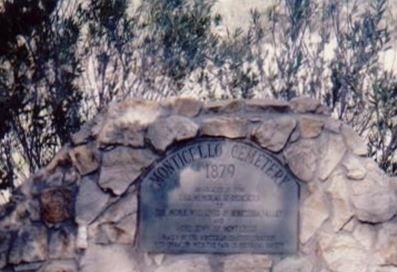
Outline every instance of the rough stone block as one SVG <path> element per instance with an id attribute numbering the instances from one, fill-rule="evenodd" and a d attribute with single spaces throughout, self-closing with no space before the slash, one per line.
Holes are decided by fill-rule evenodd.
<path id="1" fill-rule="evenodd" d="M 211 118 L 204 120 L 201 126 L 201 134 L 205 136 L 221 136 L 229 138 L 243 138 L 248 134 L 248 130 L 249 126 L 248 121 L 242 118 L 236 117 L 218 117 L 216 118 Z"/>
<path id="2" fill-rule="evenodd" d="M 99 185 L 105 190 L 111 190 L 115 195 L 120 195 L 126 191 L 130 184 L 132 184 L 140 175 L 144 168 L 148 167 L 157 157 L 157 156 L 147 149 L 135 149 L 127 147 L 117 147 L 114 149 L 104 153 L 103 158 L 99 181 Z"/>
<path id="3" fill-rule="evenodd" d="M 274 152 L 278 152 L 283 149 L 296 125 L 296 121 L 292 117 L 284 116 L 285 117 L 280 117 L 264 121 L 254 130 L 252 135 L 254 140 L 259 143 L 259 145 L 269 150 Z"/>

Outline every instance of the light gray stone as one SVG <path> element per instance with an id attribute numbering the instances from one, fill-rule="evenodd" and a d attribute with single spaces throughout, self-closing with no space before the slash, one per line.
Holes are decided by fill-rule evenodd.
<path id="1" fill-rule="evenodd" d="M 98 186 L 96 180 L 98 175 L 92 175 L 90 176 L 85 176 L 82 180 L 81 184 L 79 188 L 75 205 L 76 218 L 75 219 L 78 224 L 88 225 L 90 223 L 101 213 L 107 204 L 109 199 L 109 195 L 103 192 Z"/>
<path id="2" fill-rule="evenodd" d="M 314 266 L 310 259 L 306 258 L 308 257 L 302 257 L 294 256 L 292 257 L 288 257 L 284 259 L 280 262 L 275 265 L 272 271 L 275 272 L 314 272 Z"/>
<path id="3" fill-rule="evenodd" d="M 109 145 L 122 145 L 134 147 L 142 147 L 144 144 L 144 133 L 145 127 L 138 124 L 120 123 L 116 124 L 109 121 L 103 126 L 101 131 L 97 140 L 101 147 Z"/>
<path id="4" fill-rule="evenodd" d="M 145 252 L 143 256 L 144 256 L 144 262 L 146 265 L 147 266 L 151 266 L 156 265 L 154 266 L 159 266 L 163 264 L 166 258 L 166 255 L 161 253 L 160 254 L 152 253 Z"/>
<path id="5" fill-rule="evenodd" d="M 218 113 L 235 113 L 240 111 L 244 108 L 245 102 L 246 101 L 240 100 L 224 100 L 222 101 L 212 101 L 208 102 L 204 105 L 205 109 L 207 112 Z"/>
<path id="6" fill-rule="evenodd" d="M 307 139 L 302 139 L 287 147 L 284 151 L 284 157 L 288 165 L 291 170 L 297 177 L 303 181 L 308 182 L 312 180 L 317 169 L 318 161 L 318 157 L 317 144 L 315 140 Z"/>
<path id="7" fill-rule="evenodd" d="M 112 242 L 123 244 L 133 243 L 136 231 L 137 201 L 137 195 L 135 191 L 130 189 L 126 195 L 108 207 L 103 213 L 92 225 L 93 229 L 97 229 L 96 238 L 96 242 L 100 244 L 108 244 Z"/>
<path id="8" fill-rule="evenodd" d="M 300 210 L 300 242 L 303 244 L 309 241 L 321 226 L 324 222 L 331 215 L 326 202 L 325 199 L 320 192 L 316 192 L 311 195 L 304 201 L 302 206 Z"/>
<path id="9" fill-rule="evenodd" d="M 73 167 L 69 167 L 66 171 L 65 169 L 64 181 L 64 185 L 70 185 L 78 181 L 80 177 L 80 176 L 77 170 Z"/>
<path id="10" fill-rule="evenodd" d="M 377 239 L 377 230 L 375 226 L 371 224 L 360 223 L 355 227 L 353 233 L 353 237 L 367 250 L 371 250 L 375 244 L 375 243 Z M 396 255 L 397 257 L 397 252 Z"/>
<path id="11" fill-rule="evenodd" d="M 139 272 L 136 263 L 132 257 L 132 250 L 131 246 L 115 245 L 117 244 L 104 246 L 92 244 L 87 249 L 82 257 L 80 265 L 80 272 L 108 272 L 112 271 L 123 272 Z"/>
<path id="12" fill-rule="evenodd" d="M 176 141 L 184 140 L 192 138 L 197 135 L 198 130 L 199 126 L 188 118 L 180 116 L 172 116 L 170 117 L 156 120 L 149 128 L 147 133 L 147 137 L 156 149 L 161 151 L 165 151 L 169 145 Z"/>
<path id="13" fill-rule="evenodd" d="M 117 144 L 125 145 L 135 147 L 140 147 L 144 145 L 144 136 L 143 134 L 148 125 L 152 123 L 158 118 L 166 113 L 156 102 L 150 101 L 127 101 L 125 102 L 113 105 L 109 108 L 105 119 L 101 127 L 96 129 L 98 131 L 97 140 L 100 146 L 103 146 Z"/>
<path id="14" fill-rule="evenodd" d="M 49 237 L 48 252 L 50 259 L 66 259 L 73 258 L 75 253 L 75 241 L 76 237 L 74 231 L 71 227 L 67 226 L 62 226 L 61 228 L 50 231 Z"/>
<path id="15" fill-rule="evenodd" d="M 158 266 L 162 265 L 163 261 L 164 263 L 165 258 L 165 254 L 151 254 L 154 256 L 152 256 L 154 260 L 154 263 Z"/>
<path id="16" fill-rule="evenodd" d="M 346 125 L 342 125 L 341 128 L 341 132 L 348 148 L 353 154 L 361 156 L 367 156 L 368 154 L 368 149 L 366 145 L 364 140 L 350 127 Z"/>
<path id="17" fill-rule="evenodd" d="M 116 224 L 115 225 L 116 228 L 119 232 L 116 242 L 122 244 L 133 244 L 136 233 L 137 223 L 137 216 L 136 214 L 132 214 L 125 217 Z"/>
<path id="18" fill-rule="evenodd" d="M 355 226 L 359 224 L 360 223 L 357 219 L 353 217 L 353 218 L 346 223 L 343 227 L 342 230 L 352 233 L 351 232 L 354 230 Z"/>
<path id="19" fill-rule="evenodd" d="M 371 272 L 397 272 L 397 267 L 395 266 L 372 266 L 374 267 L 370 267 L 368 271 Z"/>
<path id="20" fill-rule="evenodd" d="M 45 179 L 50 173 L 54 173 L 56 169 L 58 166 L 62 166 L 67 164 L 70 163 L 69 148 L 69 146 L 64 146 L 59 150 L 48 165 L 43 169 L 37 172 L 33 175 L 33 179 L 37 180 L 38 179 Z"/>
<path id="21" fill-rule="evenodd" d="M 38 271 L 43 264 L 42 262 L 34 262 L 30 263 L 25 263 L 18 265 L 14 266 L 13 269 L 14 272 L 29 272 Z"/>
<path id="22" fill-rule="evenodd" d="M 192 118 L 198 115 L 203 105 L 204 104 L 200 101 L 192 98 L 184 97 L 177 97 L 172 103 L 173 108 L 175 113 L 178 115 L 180 115 Z"/>
<path id="23" fill-rule="evenodd" d="M 105 190 L 111 190 L 114 194 L 119 195 L 123 194 L 127 189 L 140 175 L 143 169 L 149 166 L 157 157 L 149 149 L 135 149 L 127 147 L 117 147 L 114 149 L 104 153 L 102 163 L 99 181 L 99 185 Z"/>
<path id="24" fill-rule="evenodd" d="M 288 116 L 279 117 L 274 119 L 265 120 L 254 130 L 252 135 L 254 140 L 261 146 L 269 150 L 274 152 L 278 152 L 283 149 L 291 133 L 296 125 L 296 121 L 292 118 Z"/>
<path id="25" fill-rule="evenodd" d="M 384 222 L 392 218 L 397 213 L 397 198 L 390 181 L 390 178 L 384 174 L 379 169 L 375 169 L 368 172 L 364 180 L 356 181 L 352 181 L 349 183 L 350 187 L 350 198 L 356 217 L 361 221 L 373 223 L 377 223 Z"/>
<path id="26" fill-rule="evenodd" d="M 193 256 L 190 255 L 182 257 L 182 256 L 177 259 L 170 260 L 170 261 L 165 263 L 161 266 L 156 269 L 155 272 L 174 272 L 178 271 L 189 272 L 198 272 L 211 271 L 211 268 L 207 257 L 203 256 Z"/>
<path id="27" fill-rule="evenodd" d="M 6 266 L 7 262 L 7 255 L 10 247 L 11 241 L 11 234 L 8 232 L 3 231 L 1 232 L 0 233 L 0 269 Z"/>
<path id="28" fill-rule="evenodd" d="M 223 262 L 223 271 L 226 272 L 264 272 L 268 270 L 272 267 L 272 261 L 270 257 L 266 255 L 239 254 L 234 255 L 230 255 L 226 257 Z"/>
<path id="29" fill-rule="evenodd" d="M 47 184 L 52 187 L 54 186 L 55 187 L 62 186 L 63 183 L 64 175 L 63 171 L 59 169 L 57 169 L 54 173 L 49 176 L 48 177 L 46 181 Z"/>
<path id="30" fill-rule="evenodd" d="M 79 131 L 71 135 L 71 139 L 73 144 L 76 145 L 86 144 L 88 142 L 94 139 L 92 139 L 94 135 L 92 131 L 94 127 L 97 127 L 101 125 L 104 120 L 103 114 L 99 113 L 92 120 L 85 122 L 82 126 Z"/>
<path id="31" fill-rule="evenodd" d="M 291 135 L 290 134 L 289 142 L 292 143 L 293 143 L 300 139 L 300 131 L 298 129 L 294 129 Z"/>
<path id="32" fill-rule="evenodd" d="M 77 272 L 78 270 L 76 262 L 73 260 L 54 260 L 49 262 L 43 267 L 43 268 L 38 271 L 40 272 Z"/>
<path id="33" fill-rule="evenodd" d="M 248 133 L 249 126 L 248 121 L 242 118 L 238 117 L 217 117 L 215 118 L 211 118 L 204 120 L 201 126 L 201 134 L 205 136 L 221 136 L 229 138 L 241 138 L 245 137 Z"/>
<path id="34" fill-rule="evenodd" d="M 325 129 L 331 132 L 336 133 L 340 133 L 341 122 L 332 118 L 327 118 L 326 122 L 325 120 L 324 129 Z"/>
<path id="35" fill-rule="evenodd" d="M 88 142 L 91 136 L 91 134 L 92 124 L 88 123 L 87 123 L 83 125 L 78 132 L 71 135 L 71 139 L 73 144 L 76 145 L 84 144 Z"/>
<path id="36" fill-rule="evenodd" d="M 73 148 L 69 153 L 71 158 L 74 165 L 78 170 L 81 175 L 85 175 L 90 173 L 98 169 L 100 163 L 99 162 L 99 154 L 97 150 L 87 145 L 84 145 Z"/>
<path id="37" fill-rule="evenodd" d="M 138 199 L 137 192 L 133 190 L 129 190 L 127 194 L 121 198 L 116 202 L 110 205 L 104 212 L 95 222 L 99 224 L 106 223 L 114 223 L 119 222 L 123 218 L 127 216 L 127 215 L 136 214 L 138 209 Z"/>
<path id="38" fill-rule="evenodd" d="M 15 240 L 13 241 L 9 255 L 9 263 L 14 264 L 19 264 L 23 262 L 29 263 L 33 262 L 44 261 L 47 257 L 47 232 L 45 227 L 41 225 L 29 225 L 23 227 L 19 232 Z"/>
<path id="39" fill-rule="evenodd" d="M 329 241 L 325 243 L 320 243 L 320 248 L 321 254 L 328 268 L 333 272 L 343 272 L 347 271 L 352 272 L 362 272 L 367 270 L 368 263 L 370 260 L 368 257 L 368 253 L 353 237 L 345 233 L 341 233 L 336 235 Z"/>
<path id="40" fill-rule="evenodd" d="M 145 252 L 143 256 L 144 262 L 146 266 L 152 266 L 154 264 L 154 260 L 151 255 L 151 253 Z"/>
<path id="41" fill-rule="evenodd" d="M 333 212 L 332 214 L 331 223 L 333 227 L 334 231 L 338 231 L 353 217 L 354 213 L 349 201 L 349 192 L 348 187 L 346 183 L 347 182 L 345 178 L 343 173 L 339 172 L 334 174 L 330 179 L 328 188 L 326 190 L 330 197 Z"/>
<path id="42" fill-rule="evenodd" d="M 106 223 L 102 224 L 98 227 L 99 229 L 96 235 L 96 242 L 99 244 L 109 244 L 113 243 L 122 244 L 133 244 L 136 232 L 137 221 L 136 218 L 137 218 L 136 214 L 132 214 L 127 216 L 116 223 Z"/>
<path id="43" fill-rule="evenodd" d="M 324 121 L 319 118 L 316 116 L 312 116 L 304 115 L 299 117 L 299 126 L 300 134 L 302 138 L 314 138 L 320 135 L 322 131 L 324 126 Z"/>
<path id="44" fill-rule="evenodd" d="M 280 112 L 287 112 L 291 110 L 290 104 L 288 102 L 279 100 L 267 99 L 251 99 L 245 101 L 247 109 L 252 112 L 265 111 L 266 111 L 273 112 L 271 111 Z"/>
<path id="45" fill-rule="evenodd" d="M 310 97 L 309 97 L 301 96 L 303 97 L 298 97 L 291 100 L 290 103 L 292 108 L 295 112 L 302 113 L 314 113 L 320 105 L 320 102 Z"/>
<path id="46" fill-rule="evenodd" d="M 76 241 L 76 247 L 79 249 L 84 249 L 88 248 L 88 226 L 83 224 L 79 224 L 81 225 L 78 225 Z"/>
<path id="47" fill-rule="evenodd" d="M 327 141 L 325 145 L 326 146 L 322 145 L 322 151 L 320 151 L 321 155 L 321 159 L 319 167 L 320 171 L 319 172 L 319 178 L 324 181 L 331 173 L 336 167 L 339 164 L 347 150 L 345 145 L 341 136 L 329 132 Z"/>
<path id="48" fill-rule="evenodd" d="M 357 180 L 361 180 L 365 178 L 366 174 L 366 170 L 359 158 L 353 155 L 349 155 L 344 159 L 343 164 L 343 165 L 346 170 L 346 176 L 350 179 Z"/>
<path id="49" fill-rule="evenodd" d="M 27 210 L 29 214 L 29 218 L 33 221 L 39 221 L 41 217 L 41 212 L 40 201 L 37 199 L 31 199 L 26 202 L 27 207 Z"/>
<path id="50" fill-rule="evenodd" d="M 379 229 L 375 246 L 375 251 L 374 258 L 377 258 L 377 264 L 384 266 L 388 265 L 392 265 L 397 267 L 397 218 L 394 219 L 381 225 Z"/>

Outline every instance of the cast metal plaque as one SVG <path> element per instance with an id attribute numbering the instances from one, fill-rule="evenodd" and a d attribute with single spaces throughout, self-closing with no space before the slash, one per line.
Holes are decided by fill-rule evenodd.
<path id="1" fill-rule="evenodd" d="M 176 149 L 165 156 L 140 182 L 138 247 L 142 250 L 149 252 L 187 253 L 268 253 L 272 254 L 293 253 L 297 250 L 299 188 L 297 183 L 286 168 L 273 156 L 253 144 L 237 140 L 212 139 L 208 140 L 197 140 Z"/>

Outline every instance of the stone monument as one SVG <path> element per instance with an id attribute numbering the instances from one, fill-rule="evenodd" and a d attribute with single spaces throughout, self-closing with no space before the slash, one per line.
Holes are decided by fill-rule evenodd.
<path id="1" fill-rule="evenodd" d="M 396 178 L 385 175 L 368 155 L 366 145 L 350 127 L 330 117 L 327 108 L 306 96 L 287 102 L 264 100 L 229 101 L 204 103 L 190 98 L 175 98 L 160 102 L 132 100 L 113 105 L 90 121 L 77 133 L 72 136 L 72 142 L 62 148 L 49 165 L 31 176 L 14 194 L 11 202 L 2 209 L 0 220 L 0 271 L 77 272 L 178 272 L 286 272 L 291 271 L 318 272 L 397 272 L 397 214 Z"/>

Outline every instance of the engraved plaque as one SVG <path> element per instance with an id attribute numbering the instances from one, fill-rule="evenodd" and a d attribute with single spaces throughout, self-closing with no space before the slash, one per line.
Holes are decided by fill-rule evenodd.
<path id="1" fill-rule="evenodd" d="M 197 140 L 171 151 L 144 176 L 140 185 L 138 246 L 142 250 L 150 252 L 190 253 L 294 253 L 297 249 L 299 188 L 297 183 L 286 168 L 272 155 L 253 144 L 242 141 L 218 139 Z"/>

